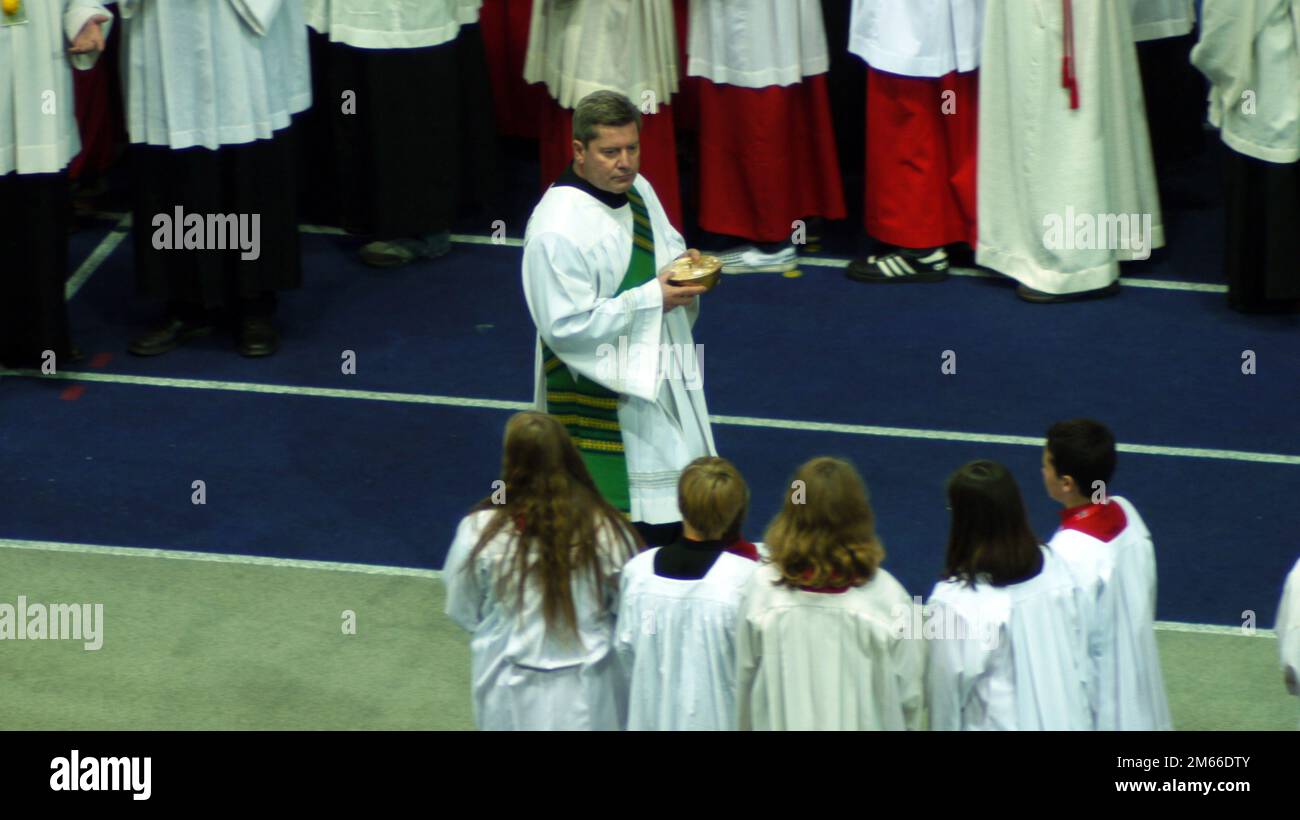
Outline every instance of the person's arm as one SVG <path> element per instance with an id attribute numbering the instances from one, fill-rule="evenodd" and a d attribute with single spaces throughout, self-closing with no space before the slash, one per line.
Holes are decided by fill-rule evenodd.
<path id="1" fill-rule="evenodd" d="M 1289 574 L 1279 606 L 1275 630 L 1278 639 L 1279 651 L 1285 686 L 1290 694 L 1300 696 L 1300 561 Z"/>
<path id="2" fill-rule="evenodd" d="M 259 36 L 265 36 L 282 5 L 284 0 L 230 0 L 237 13 L 255 34 Z"/>
<path id="3" fill-rule="evenodd" d="M 65 36 L 69 44 L 70 61 L 75 69 L 85 70 L 94 66 L 103 50 L 114 18 L 100 0 L 67 0 L 63 17 L 63 25 Z"/>
<path id="4" fill-rule="evenodd" d="M 464 629 L 472 633 L 482 623 L 484 596 L 475 567 L 469 566 L 469 559 L 480 534 L 478 528 L 472 525 L 472 517 L 466 517 L 459 525 L 442 571 L 442 579 L 446 594 L 445 613 Z"/>

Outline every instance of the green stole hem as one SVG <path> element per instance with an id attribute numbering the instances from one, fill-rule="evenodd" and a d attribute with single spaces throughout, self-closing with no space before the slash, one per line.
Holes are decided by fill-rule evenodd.
<path id="1" fill-rule="evenodd" d="M 542 350 L 546 384 L 547 411 L 565 426 L 603 497 L 614 507 L 626 514 L 631 510 L 627 465 L 617 409 L 619 394 L 581 375 L 574 375 L 543 342 Z M 634 236 L 629 266 L 614 296 L 644 284 L 656 276 L 653 233 L 644 200 L 633 188 L 626 193 L 632 211 Z"/>

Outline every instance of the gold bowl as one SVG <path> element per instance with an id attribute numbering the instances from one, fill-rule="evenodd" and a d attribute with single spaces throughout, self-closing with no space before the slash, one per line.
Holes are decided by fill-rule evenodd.
<path id="1" fill-rule="evenodd" d="M 670 265 L 671 274 L 668 280 L 670 284 L 681 286 L 699 286 L 711 291 L 721 279 L 722 260 L 716 256 L 702 255 L 697 261 L 687 257 L 676 260 Z"/>

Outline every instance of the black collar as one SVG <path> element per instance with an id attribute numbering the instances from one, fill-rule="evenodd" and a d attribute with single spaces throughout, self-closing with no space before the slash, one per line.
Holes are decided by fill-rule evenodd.
<path id="1" fill-rule="evenodd" d="M 625 194 L 608 192 L 597 188 L 589 182 L 576 174 L 571 162 L 564 172 L 553 185 L 573 187 L 583 191 L 610 208 L 617 209 L 627 204 L 628 200 Z"/>

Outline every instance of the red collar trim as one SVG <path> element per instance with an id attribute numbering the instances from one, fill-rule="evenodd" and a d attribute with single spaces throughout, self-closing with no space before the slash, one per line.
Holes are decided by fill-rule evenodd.
<path id="1" fill-rule="evenodd" d="M 1127 519 L 1120 504 L 1109 502 L 1083 505 L 1061 511 L 1061 528 L 1078 531 L 1104 542 L 1109 542 L 1123 532 L 1127 525 Z"/>

